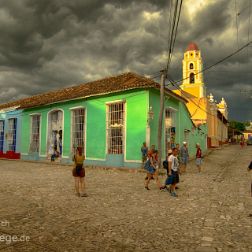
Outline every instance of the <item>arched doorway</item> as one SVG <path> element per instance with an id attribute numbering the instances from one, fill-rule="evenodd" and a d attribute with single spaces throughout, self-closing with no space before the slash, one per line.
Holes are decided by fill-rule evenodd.
<path id="1" fill-rule="evenodd" d="M 48 153 L 51 157 L 52 161 L 56 158 L 61 157 L 62 156 L 62 152 L 63 144 L 62 146 L 63 134 L 63 111 L 59 110 L 54 110 L 48 113 L 48 124 L 47 143 L 47 147 Z"/>

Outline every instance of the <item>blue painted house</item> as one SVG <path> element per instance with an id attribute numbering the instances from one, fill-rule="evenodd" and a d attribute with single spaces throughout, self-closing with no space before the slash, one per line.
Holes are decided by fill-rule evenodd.
<path id="1" fill-rule="evenodd" d="M 12 108 L 8 108 L 0 110 L 0 158 L 16 159 L 20 159 L 20 155 L 21 151 L 20 152 L 21 142 L 21 120 L 22 110 L 16 110 L 17 107 L 10 107 Z"/>

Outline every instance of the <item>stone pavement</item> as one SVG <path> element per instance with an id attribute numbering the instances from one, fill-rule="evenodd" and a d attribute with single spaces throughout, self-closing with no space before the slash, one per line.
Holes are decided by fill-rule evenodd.
<path id="1" fill-rule="evenodd" d="M 239 146 L 230 146 L 214 151 L 205 158 L 202 173 L 198 174 L 193 161 L 189 165 L 187 174 L 181 176 L 178 192 L 179 198 L 172 198 L 168 192 L 160 192 L 152 180 L 149 192 L 144 189 L 143 182 L 145 175 L 141 173 L 133 173 L 116 170 L 87 169 L 86 174 L 87 191 L 90 197 L 82 198 L 75 196 L 73 179 L 71 175 L 71 167 L 28 162 L 0 160 L 0 251 L 8 252 L 13 251 L 127 251 L 190 251 L 194 252 L 231 251 L 252 251 L 252 218 L 247 216 L 252 212 L 252 199 L 250 195 L 250 178 L 246 169 L 252 156 L 252 146 L 248 146 L 242 151 Z M 30 241 L 9 242 L 5 241 L 8 237 L 25 235 Z M 163 175 L 162 181 L 166 180 Z"/>

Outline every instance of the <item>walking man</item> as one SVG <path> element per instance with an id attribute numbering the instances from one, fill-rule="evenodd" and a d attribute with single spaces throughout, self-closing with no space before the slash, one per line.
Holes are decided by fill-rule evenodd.
<path id="1" fill-rule="evenodd" d="M 189 155 L 187 145 L 187 141 L 186 143 L 184 140 L 183 145 L 180 150 L 180 165 L 181 173 L 186 173 L 186 170 L 187 164 L 189 160 Z"/>
<path id="2" fill-rule="evenodd" d="M 172 151 L 172 155 L 169 156 L 168 161 L 168 169 L 169 169 L 168 173 L 168 177 L 166 182 L 166 186 L 167 184 L 171 184 L 170 189 L 171 196 L 176 197 L 177 197 L 176 190 L 175 192 L 176 184 L 179 183 L 179 163 L 177 158 L 178 152 L 177 148 L 173 148 Z"/>

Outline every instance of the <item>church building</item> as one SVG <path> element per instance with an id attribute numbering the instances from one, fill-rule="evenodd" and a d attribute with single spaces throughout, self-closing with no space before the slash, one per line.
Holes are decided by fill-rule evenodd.
<path id="1" fill-rule="evenodd" d="M 183 65 L 183 81 L 178 90 L 173 91 L 180 95 L 188 100 L 187 107 L 191 115 L 193 122 L 197 125 L 206 125 L 208 129 L 207 139 L 207 143 L 208 147 L 217 147 L 228 141 L 228 129 L 227 125 L 228 121 L 228 111 L 226 102 L 223 97 L 219 104 L 214 99 L 212 94 L 207 95 L 206 88 L 203 77 L 203 64 L 201 54 L 201 52 L 198 47 L 193 41 L 188 46 L 184 54 Z"/>

